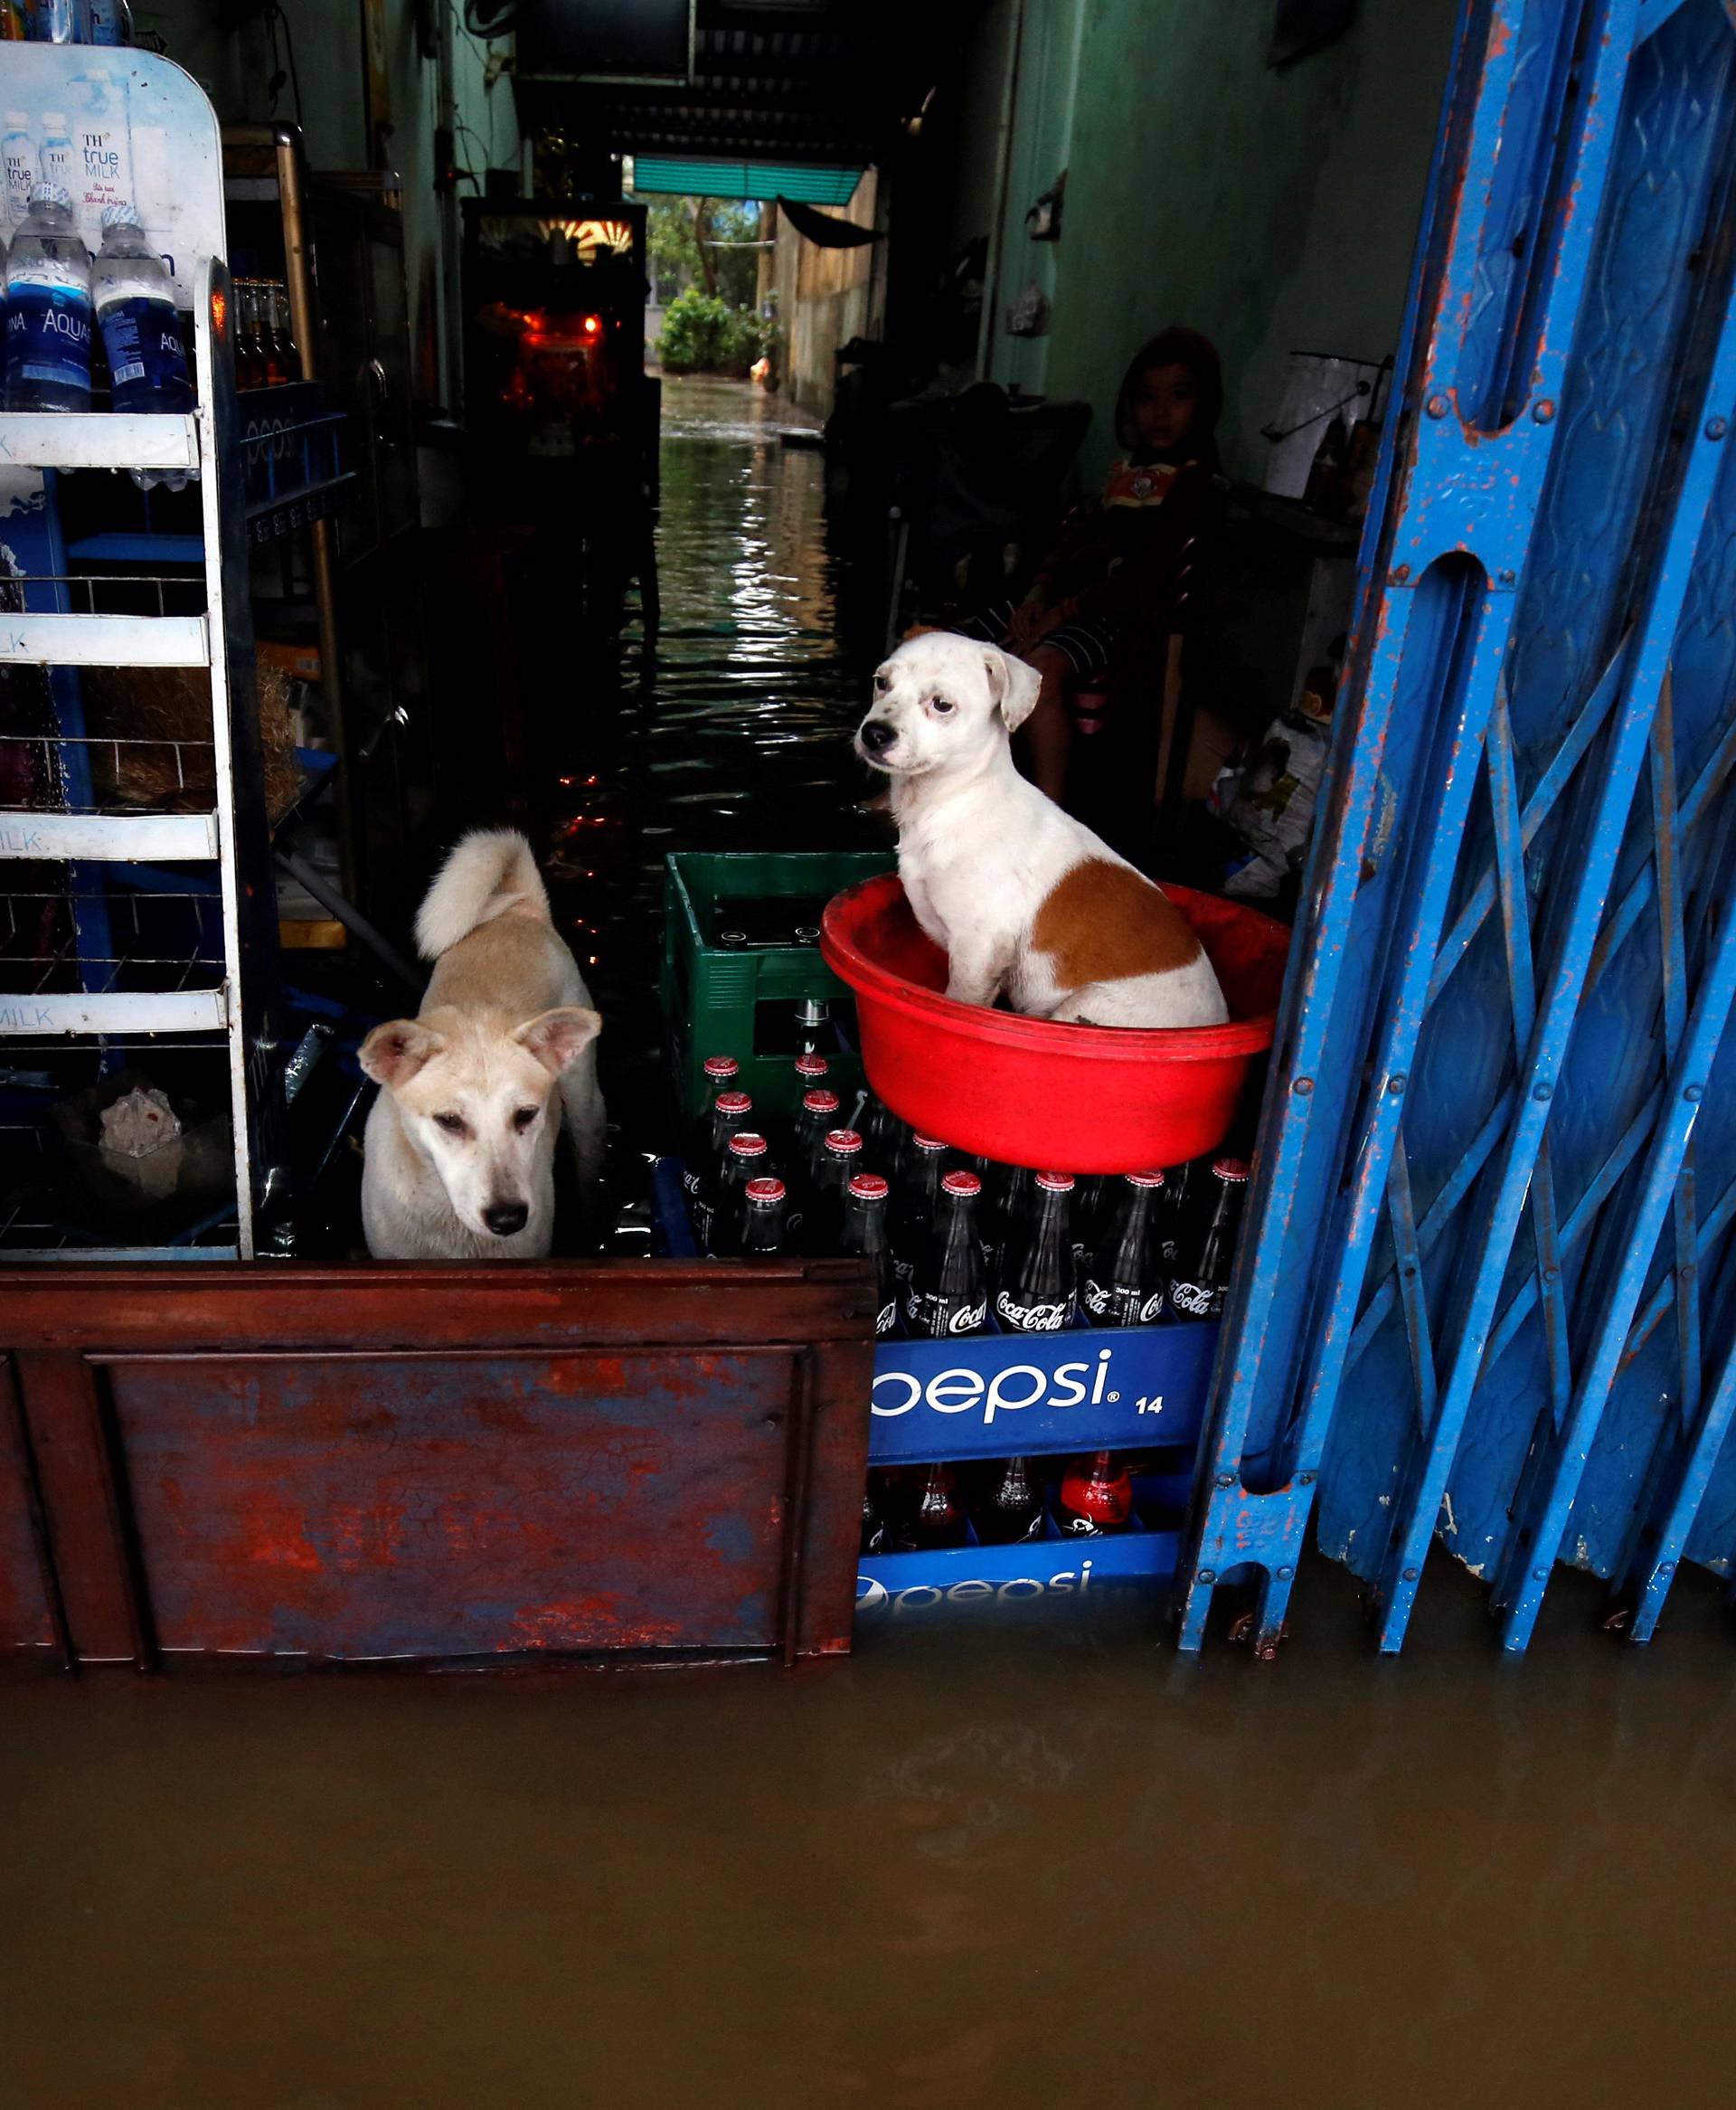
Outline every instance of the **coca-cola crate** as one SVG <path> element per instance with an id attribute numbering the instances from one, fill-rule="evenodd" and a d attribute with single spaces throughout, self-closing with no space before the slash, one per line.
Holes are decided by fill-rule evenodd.
<path id="1" fill-rule="evenodd" d="M 666 857 L 665 943 L 661 989 L 667 1053 L 684 1121 L 693 1118 L 705 1100 L 704 1059 L 713 1054 L 731 1054 L 741 1064 L 741 1083 L 764 1117 L 782 1117 L 795 1111 L 794 1046 L 788 1043 L 797 1003 L 805 997 L 826 1002 L 845 1038 L 824 1048 L 842 1097 L 859 1090 L 863 1074 L 854 1044 L 854 995 L 823 961 L 816 944 L 794 942 L 797 927 L 817 928 L 820 910 L 832 895 L 893 866 L 889 851 L 803 853 L 675 853 Z M 728 948 L 717 941 L 731 905 L 741 904 L 744 945 Z"/>
<path id="2" fill-rule="evenodd" d="M 948 1604 L 1006 1604 L 1064 1596 L 1088 1599 L 1092 1594 L 1129 1587 L 1156 1592 L 1166 1586 L 1175 1573 L 1191 1473 L 1180 1469 L 1168 1473 L 1139 1475 L 1135 1480 L 1135 1507 L 1127 1529 L 1112 1535 L 1080 1537 L 1064 1532 L 1056 1522 L 1052 1500 L 1046 1501 L 1043 1534 L 1037 1538 L 1007 1545 L 984 1545 L 971 1527 L 967 1544 L 950 1549 L 867 1554 L 858 1559 L 856 1616 L 901 1619 Z"/>

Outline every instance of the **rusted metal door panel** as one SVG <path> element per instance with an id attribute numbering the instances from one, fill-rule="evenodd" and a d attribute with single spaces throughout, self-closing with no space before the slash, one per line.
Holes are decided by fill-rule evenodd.
<path id="1" fill-rule="evenodd" d="M 107 1366 L 155 1638 L 163 1652 L 222 1651 L 354 1659 L 486 1653 L 492 1651 L 771 1646 L 777 1639 L 788 1408 L 794 1358 L 788 1351 L 677 1356 L 609 1352 L 570 1356 L 119 1362 Z"/>
<path id="2" fill-rule="evenodd" d="M 0 1360 L 0 1656 L 52 1660 L 61 1656 L 36 1489 L 13 1371 L 9 1364 Z"/>
<path id="3" fill-rule="evenodd" d="M 63 1589 L 71 1651 L 81 1661 L 454 1660 L 609 1650 L 829 1653 L 849 1648 L 872 1358 L 873 1291 L 854 1263 L 617 1264 L 581 1267 L 31 1271 L 0 1278 L 0 1328 L 14 1346 L 23 1403 L 39 1463 L 46 1533 Z"/>
<path id="4" fill-rule="evenodd" d="M 1432 1539 L 1489 1581 L 1503 1645 L 1524 1649 L 1558 1558 L 1609 1577 L 1645 1636 L 1684 1551 L 1722 1567 L 1735 1551 L 1736 1462 L 1726 1459 L 1736 1345 L 1736 1064 L 1725 1032 L 1736 988 L 1736 842 L 1727 781 L 1736 757 L 1736 14 L 1720 0 L 1483 0 L 1464 9 L 1400 368 L 1400 402 L 1363 552 L 1363 591 L 1261 1131 L 1260 1186 L 1224 1335 L 1182 1632 L 1195 1646 L 1215 1582 L 1244 1566 L 1260 1577 L 1259 1646 L 1276 1645 L 1305 1528 L 1373 1586 L 1382 1648 L 1401 1647 Z"/>

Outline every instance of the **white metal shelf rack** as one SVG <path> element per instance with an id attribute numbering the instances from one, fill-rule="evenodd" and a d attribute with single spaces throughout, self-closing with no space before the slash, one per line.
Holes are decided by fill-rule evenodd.
<path id="1" fill-rule="evenodd" d="M 180 70 L 146 52 L 17 46 L 20 107 L 80 105 L 123 141 L 143 223 L 172 264 L 181 301 L 193 308 L 197 407 L 190 415 L 0 415 L 0 679 L 14 672 L 0 736 L 0 1085 L 43 1109 L 131 1059 L 146 1068 L 195 1063 L 212 1135 L 226 1116 L 233 1186 L 166 1247 L 149 1234 L 107 1243 L 86 1217 L 71 1225 L 41 1197 L 53 1184 L 0 1163 L 0 1258 L 252 1258 L 269 1079 L 268 1014 L 275 931 L 254 701 L 241 467 L 231 337 L 235 315 L 222 250 L 222 204 L 216 123 L 203 95 Z M 198 479 L 203 557 L 162 579 L 70 576 L 57 522 L 57 479 L 71 471 L 182 471 Z M 82 686 L 90 669 L 184 670 L 209 700 L 209 720 L 165 738 L 145 724 L 88 728 Z M 32 1127 L 15 1112 L 0 1120 L 16 1143 Z"/>

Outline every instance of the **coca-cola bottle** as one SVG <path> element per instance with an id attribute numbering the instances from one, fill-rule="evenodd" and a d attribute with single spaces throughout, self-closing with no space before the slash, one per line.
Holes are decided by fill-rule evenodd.
<path id="1" fill-rule="evenodd" d="M 1092 1252 L 1088 1258 L 1080 1293 L 1089 1320 L 1094 1326 L 1110 1328 L 1156 1323 L 1163 1315 L 1166 1275 L 1153 1217 L 1156 1202 L 1164 1184 L 1164 1173 L 1156 1170 L 1124 1176 L 1106 1200 Z"/>
<path id="2" fill-rule="evenodd" d="M 906 1131 L 905 1126 L 883 1102 L 871 1093 L 863 1119 L 864 1167 L 879 1173 L 892 1182 L 896 1178 L 902 1139 Z"/>
<path id="3" fill-rule="evenodd" d="M 752 1178 L 746 1183 L 740 1251 L 747 1257 L 772 1257 L 785 1251 L 786 1188 L 782 1180 L 771 1176 Z"/>
<path id="4" fill-rule="evenodd" d="M 1025 1457 L 1016 1455 L 1003 1462 L 990 1492 L 976 1509 L 974 1519 L 978 1538 L 986 1544 L 1010 1544 L 1038 1538 L 1043 1534 L 1043 1505 L 1041 1485 Z"/>
<path id="5" fill-rule="evenodd" d="M 826 1133 L 809 1199 L 804 1236 L 810 1251 L 818 1254 L 836 1252 L 844 1221 L 845 1189 L 861 1159 L 862 1140 L 857 1131 L 839 1128 Z"/>
<path id="6" fill-rule="evenodd" d="M 964 1545 L 967 1535 L 966 1514 L 954 1473 L 947 1464 L 938 1462 L 928 1465 L 923 1484 L 913 1504 L 908 1505 L 891 1525 L 894 1543 L 901 1551 L 939 1550 Z"/>
<path id="7" fill-rule="evenodd" d="M 1231 1273 L 1237 1233 L 1250 1170 L 1243 1159 L 1225 1156 L 1212 1160 L 1208 1192 L 1210 1204 L 1202 1232 L 1184 1248 L 1169 1283 L 1169 1299 L 1175 1316 L 1181 1320 L 1215 1320 L 1222 1315 Z"/>
<path id="8" fill-rule="evenodd" d="M 877 1173 L 859 1172 L 850 1178 L 845 1193 L 844 1209 L 837 1250 L 842 1255 L 873 1260 L 876 1269 L 875 1310 L 877 1337 L 892 1335 L 897 1323 L 898 1287 L 892 1265 L 887 1229 L 888 1181 Z"/>
<path id="9" fill-rule="evenodd" d="M 1197 1160 L 1190 1160 L 1165 1170 L 1163 1200 L 1156 1212 L 1160 1246 L 1167 1272 L 1174 1274 L 1183 1244 L 1190 1243 L 1191 1204 L 1199 1185 L 1196 1176 Z"/>
<path id="10" fill-rule="evenodd" d="M 700 1164 L 714 1147 L 713 1125 L 718 1093 L 738 1090 L 739 1064 L 734 1056 L 716 1055 L 705 1058 L 703 1070 L 706 1080 L 704 1103 L 690 1129 L 684 1164 L 684 1186 L 692 1193 L 692 1181 Z"/>
<path id="11" fill-rule="evenodd" d="M 1132 1509 L 1132 1481 L 1127 1467 L 1107 1450 L 1070 1461 L 1061 1481 L 1057 1500 L 1057 1524 L 1069 1536 L 1101 1536 L 1126 1529 Z"/>
<path id="12" fill-rule="evenodd" d="M 926 1248 L 917 1263 L 905 1293 L 904 1315 L 909 1331 L 914 1338 L 948 1338 L 981 1332 L 986 1319 L 986 1279 L 974 1215 L 982 1185 L 974 1173 L 954 1170 L 942 1178 L 939 1203 Z"/>
<path id="13" fill-rule="evenodd" d="M 1095 1234 L 1109 1181 L 1104 1175 L 1077 1176 L 1072 1207 L 1072 1225 L 1074 1249 L 1078 1271 L 1082 1278 L 1088 1258 L 1094 1246 Z"/>
<path id="14" fill-rule="evenodd" d="M 1034 1175 L 1035 1207 L 1014 1229 L 995 1302 L 995 1317 L 1004 1329 L 1019 1332 L 1058 1331 L 1071 1323 L 1076 1309 L 1076 1271 L 1069 1225 L 1069 1205 L 1075 1182 L 1070 1175 L 1046 1172 Z"/>
<path id="15" fill-rule="evenodd" d="M 826 1057 L 817 1053 L 803 1053 L 795 1057 L 794 1069 L 798 1080 L 798 1090 L 803 1093 L 826 1086 L 831 1066 Z"/>
<path id="16" fill-rule="evenodd" d="M 694 1236 L 702 1251 L 708 1248 L 712 1223 L 726 1164 L 731 1137 L 747 1130 L 753 1112 L 750 1095 L 732 1089 L 721 1092 L 714 1098 L 707 1140 L 696 1160 L 689 1159 L 683 1176 Z"/>
<path id="17" fill-rule="evenodd" d="M 811 1181 L 817 1169 L 826 1134 L 837 1124 L 840 1103 L 836 1093 L 820 1085 L 804 1093 L 793 1131 L 792 1160 Z"/>
<path id="18" fill-rule="evenodd" d="M 706 1250 L 712 1257 L 740 1254 L 745 1225 L 745 1191 L 750 1181 L 764 1176 L 769 1155 L 766 1138 L 756 1131 L 741 1131 L 730 1136 L 711 1216 Z"/>
<path id="19" fill-rule="evenodd" d="M 1021 1241 L 1032 1208 L 1034 1174 L 1027 1168 L 1004 1164 L 998 1168 L 993 1186 L 986 1187 L 983 1218 L 986 1266 L 991 1284 L 1000 1282 L 1010 1249 Z"/>
<path id="20" fill-rule="evenodd" d="M 948 1146 L 938 1139 L 912 1132 L 909 1138 L 891 1211 L 889 1228 L 897 1275 L 907 1285 L 927 1244 L 936 1213 Z"/>
<path id="21" fill-rule="evenodd" d="M 888 1520 L 889 1507 L 888 1491 L 883 1474 L 871 1471 L 865 1479 L 862 1507 L 862 1520 L 859 1551 L 862 1555 L 876 1554 L 888 1550 L 890 1540 Z"/>
<path id="22" fill-rule="evenodd" d="M 836 1094 L 821 1086 L 805 1093 L 791 1134 L 788 1169 L 790 1191 L 788 1227 L 791 1237 L 807 1244 L 807 1223 L 826 1134 L 837 1121 L 839 1103 Z"/>

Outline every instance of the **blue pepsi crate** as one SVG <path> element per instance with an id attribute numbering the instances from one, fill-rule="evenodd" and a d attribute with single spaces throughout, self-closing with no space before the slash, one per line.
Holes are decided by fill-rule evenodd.
<path id="1" fill-rule="evenodd" d="M 1127 1589 L 1154 1593 L 1167 1587 L 1175 1572 L 1180 1552 L 1181 1523 L 1192 1474 L 1180 1472 L 1137 1477 L 1133 1516 L 1127 1530 L 1110 1536 L 1071 1536 L 1061 1530 L 1047 1505 L 1042 1537 L 1007 1545 L 984 1545 L 971 1532 L 969 1543 L 957 1548 L 862 1555 L 859 1563 L 856 1593 L 857 1617 L 903 1617 L 947 1605 L 995 1603 L 999 1605 Z"/>
<path id="2" fill-rule="evenodd" d="M 882 1465 L 1109 1449 L 1143 1451 L 1197 1443 L 1212 1371 L 1220 1325 L 1212 1320 L 1131 1329 L 1095 1329 L 1081 1324 L 1051 1334 L 983 1333 L 953 1339 L 883 1339 L 877 1343 L 871 1403 L 870 1463 Z M 652 1166 L 657 1251 L 671 1257 L 692 1258 L 696 1254 L 682 1197 L 680 1159 L 665 1156 Z"/>
<path id="3" fill-rule="evenodd" d="M 980 1334 L 952 1340 L 883 1339 L 877 1343 L 871 1405 L 870 1463 L 881 1465 L 1109 1449 L 1143 1451 L 1197 1443 L 1220 1330 L 1216 1321 L 1119 1329 L 1076 1326 L 1051 1334 Z"/>

